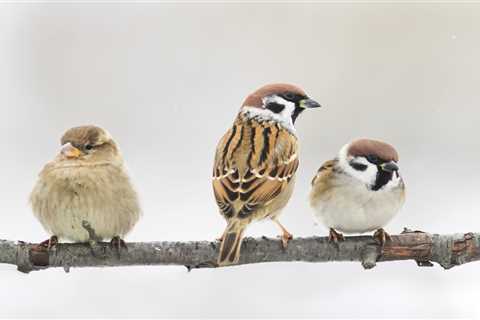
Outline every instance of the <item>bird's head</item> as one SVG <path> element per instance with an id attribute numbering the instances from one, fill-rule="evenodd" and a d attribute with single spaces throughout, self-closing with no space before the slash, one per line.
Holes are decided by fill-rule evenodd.
<path id="1" fill-rule="evenodd" d="M 401 180 L 398 172 L 399 170 L 398 163 L 399 157 L 397 151 L 389 144 L 380 141 L 368 139 L 358 139 L 344 146 L 339 153 L 339 163 L 341 168 L 348 174 L 366 185 L 368 189 L 375 191 L 382 190 L 387 190 L 397 186 Z"/>
<path id="2" fill-rule="evenodd" d="M 120 154 L 117 145 L 107 131 L 97 126 L 88 125 L 71 128 L 65 132 L 61 139 L 61 146 L 60 157 L 62 160 L 73 161 L 109 161 L 120 160 Z"/>
<path id="3" fill-rule="evenodd" d="M 271 120 L 276 121 L 288 128 L 293 130 L 293 125 L 300 113 L 309 108 L 315 108 L 320 107 L 320 104 L 309 98 L 301 88 L 290 84 L 269 84 L 260 88 L 248 96 L 242 104 L 241 113 L 251 118 L 257 118 L 260 120 Z"/>

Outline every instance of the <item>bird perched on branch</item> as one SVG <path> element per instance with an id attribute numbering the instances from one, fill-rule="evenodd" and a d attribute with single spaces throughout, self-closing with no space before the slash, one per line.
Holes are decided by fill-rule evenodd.
<path id="1" fill-rule="evenodd" d="M 59 238 L 79 242 L 86 242 L 92 240 L 112 239 L 112 245 L 118 248 L 125 245 L 122 239 L 133 227 L 139 219 L 141 212 L 137 194 L 131 183 L 118 147 L 114 140 L 106 130 L 95 126 L 82 126 L 68 129 L 61 139 L 61 150 L 54 160 L 46 164 L 40 174 L 37 182 L 30 196 L 30 202 L 34 213 L 43 226 L 53 237 L 42 244 L 55 245 Z M 97 239 L 91 239 L 93 232 Z"/>
<path id="2" fill-rule="evenodd" d="M 362 233 L 376 230 L 374 237 L 383 245 L 390 237 L 383 228 L 398 212 L 405 200 L 405 185 L 399 173 L 398 160 L 398 154 L 394 147 L 384 142 L 368 139 L 358 139 L 344 146 L 340 151 L 337 158 L 326 162 L 322 165 L 313 179 L 310 197 L 310 204 L 314 209 L 316 218 L 330 230 L 329 239 L 336 242 L 344 239 L 342 234 L 336 230 L 346 233 Z"/>
<path id="3" fill-rule="evenodd" d="M 299 163 L 297 138 L 294 125 L 297 118 L 305 109 L 320 107 L 318 103 L 308 97 L 302 89 L 288 84 L 271 84 L 260 88 L 246 98 L 234 123 L 220 141 L 217 147 L 213 171 L 213 190 L 220 212 L 227 221 L 227 226 L 221 238 L 222 242 L 218 259 L 218 265 L 226 265 L 238 262 L 243 234 L 246 228 L 252 221 L 270 218 L 278 225 L 282 232 L 282 242 L 285 247 L 292 236 L 278 221 L 278 216 L 292 194 L 296 171 Z"/>

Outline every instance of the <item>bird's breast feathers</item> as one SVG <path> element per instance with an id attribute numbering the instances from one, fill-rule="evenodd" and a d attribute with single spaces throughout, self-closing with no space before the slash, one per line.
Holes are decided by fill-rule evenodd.
<path id="1" fill-rule="evenodd" d="M 30 201 L 34 212 L 46 229 L 57 236 L 76 241 L 88 241 L 88 233 L 82 227 L 82 220 L 88 221 L 99 237 L 108 238 L 117 235 L 122 236 L 130 230 L 139 218 L 141 212 L 137 195 L 123 167 L 107 163 L 83 165 L 76 165 L 65 163 L 49 163 L 40 174 L 39 178 L 30 197 Z"/>

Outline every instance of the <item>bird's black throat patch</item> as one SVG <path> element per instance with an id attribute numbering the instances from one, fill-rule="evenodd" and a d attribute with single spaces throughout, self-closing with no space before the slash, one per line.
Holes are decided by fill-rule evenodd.
<path id="1" fill-rule="evenodd" d="M 389 172 L 382 170 L 378 165 L 378 170 L 376 178 L 375 183 L 370 190 L 377 191 L 379 190 L 384 186 L 391 180 L 393 176 L 393 172 Z"/>
<path id="2" fill-rule="evenodd" d="M 298 106 L 295 106 L 294 112 L 292 114 L 292 121 L 294 124 L 297 118 L 304 110 L 305 109 Z"/>

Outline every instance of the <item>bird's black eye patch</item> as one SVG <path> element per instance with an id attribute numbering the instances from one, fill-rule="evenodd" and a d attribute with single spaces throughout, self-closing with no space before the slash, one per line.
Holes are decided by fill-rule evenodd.
<path id="1" fill-rule="evenodd" d="M 279 113 L 283 111 L 285 107 L 283 104 L 280 104 L 275 102 L 271 102 L 266 105 L 266 109 L 268 109 L 275 113 Z"/>
<path id="2" fill-rule="evenodd" d="M 359 171 L 364 171 L 366 170 L 368 166 L 364 164 L 354 162 L 350 162 L 350 166 L 356 170 Z"/>
<path id="3" fill-rule="evenodd" d="M 91 150 L 95 147 L 92 146 L 94 145 L 89 144 L 85 145 L 84 149 L 85 148 L 87 150 Z"/>
<path id="4" fill-rule="evenodd" d="M 297 104 L 302 100 L 307 98 L 306 96 L 299 94 L 291 92 L 285 92 L 279 95 L 287 101 L 293 102 L 296 104 Z"/>

